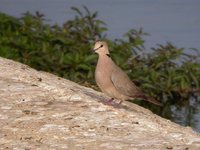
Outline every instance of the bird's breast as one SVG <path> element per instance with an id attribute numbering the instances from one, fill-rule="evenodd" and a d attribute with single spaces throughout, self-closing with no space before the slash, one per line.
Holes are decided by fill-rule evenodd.
<path id="1" fill-rule="evenodd" d="M 97 84 L 100 88 L 102 91 L 102 87 L 106 88 L 106 87 L 110 86 L 111 82 L 111 78 L 110 80 L 111 75 L 111 71 L 112 69 L 108 67 L 110 67 L 107 61 L 109 60 L 101 60 L 101 58 L 99 58 L 96 68 L 95 73 L 95 79 Z"/>

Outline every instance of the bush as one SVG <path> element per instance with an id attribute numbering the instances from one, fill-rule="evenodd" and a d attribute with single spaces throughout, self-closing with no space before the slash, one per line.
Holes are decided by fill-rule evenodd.
<path id="1" fill-rule="evenodd" d="M 44 15 L 37 12 L 34 15 L 27 12 L 19 19 L 0 13 L 0 56 L 16 60 L 26 64 L 37 69 L 51 72 L 58 75 L 80 83 L 85 85 L 89 84 L 90 86 L 94 85 L 94 74 L 95 64 L 97 60 L 97 56 L 93 54 L 90 50 L 97 39 L 103 39 L 108 41 L 111 51 L 111 55 L 115 62 L 126 71 L 134 82 L 143 89 L 143 91 L 156 98 L 162 100 L 163 103 L 172 102 L 172 103 L 182 99 L 186 99 L 200 92 L 200 70 L 199 55 L 186 54 L 183 48 L 178 48 L 169 43 L 153 48 L 151 53 L 147 53 L 144 47 L 144 41 L 142 38 L 145 34 L 142 29 L 137 30 L 132 29 L 125 34 L 126 38 L 111 40 L 106 37 L 104 33 L 107 30 L 104 22 L 96 18 L 98 17 L 97 12 L 92 13 L 85 7 L 83 7 L 83 11 L 74 7 L 72 8 L 77 14 L 74 19 L 66 21 L 63 26 L 54 25 L 52 26 L 48 24 L 44 18 Z"/>

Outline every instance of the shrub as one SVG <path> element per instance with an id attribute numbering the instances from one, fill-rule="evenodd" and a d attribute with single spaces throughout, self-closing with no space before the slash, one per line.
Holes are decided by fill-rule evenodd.
<path id="1" fill-rule="evenodd" d="M 63 26 L 47 24 L 43 14 L 36 12 L 36 14 L 25 13 L 21 18 L 15 18 L 2 13 L 0 13 L 0 55 L 4 57 L 16 60 L 26 64 L 39 70 L 48 71 L 82 84 L 91 86 L 94 85 L 94 71 L 97 58 L 90 50 L 97 39 L 103 39 L 108 41 L 111 51 L 111 55 L 115 62 L 127 72 L 133 81 L 147 93 L 157 99 L 159 99 L 164 103 L 171 102 L 173 103 L 180 99 L 186 99 L 200 92 L 200 67 L 198 51 L 195 55 L 185 53 L 183 48 L 178 48 L 170 43 L 153 48 L 151 53 L 147 53 L 144 47 L 144 41 L 142 38 L 145 34 L 142 29 L 137 30 L 132 29 L 125 34 L 126 38 L 111 40 L 106 37 L 104 32 L 107 31 L 105 23 L 97 18 L 98 14 L 97 12 L 91 13 L 85 6 L 82 11 L 76 7 L 71 8 L 77 13 L 74 19 L 66 21 Z"/>

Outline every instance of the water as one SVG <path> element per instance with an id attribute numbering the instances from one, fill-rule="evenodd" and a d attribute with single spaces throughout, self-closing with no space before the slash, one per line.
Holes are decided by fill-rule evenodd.
<path id="1" fill-rule="evenodd" d="M 200 96 L 197 98 L 191 97 L 189 101 L 184 101 L 181 103 L 179 103 L 171 105 L 165 105 L 165 110 L 162 111 L 162 116 L 171 120 L 174 122 L 175 122 L 184 126 L 190 126 L 195 130 L 198 132 L 200 132 L 200 100 Z"/>
<path id="2" fill-rule="evenodd" d="M 97 11 L 99 12 L 99 18 L 106 22 L 108 29 L 107 36 L 113 39 L 118 38 L 122 38 L 124 33 L 125 33 L 132 28 L 139 29 L 141 26 L 144 30 L 152 35 L 145 37 L 146 42 L 145 43 L 146 48 L 154 47 L 158 44 L 164 44 L 168 41 L 179 47 L 184 47 L 188 52 L 192 48 L 196 48 L 200 50 L 200 0 L 170 0 L 166 1 L 156 0 L 108 0 L 72 0 L 0 0 L 0 11 L 15 16 L 20 17 L 22 13 L 28 11 L 33 12 L 38 11 L 45 14 L 50 21 L 50 23 L 57 23 L 61 25 L 65 21 L 74 17 L 74 12 L 69 8 L 73 6 L 79 7 L 83 5 L 87 6 L 92 12 Z M 180 124 L 187 126 L 192 126 L 196 131 L 200 132 L 200 105 L 199 100 L 195 102 L 192 98 L 187 104 L 179 106 L 180 105 L 170 105 L 166 110 L 167 114 L 171 115 L 167 117 Z"/>
<path id="3" fill-rule="evenodd" d="M 111 39 L 117 38 L 121 38 L 125 32 L 132 28 L 140 29 L 138 28 L 142 27 L 147 32 L 152 35 L 145 38 L 147 48 L 154 47 L 158 44 L 164 44 L 168 41 L 173 43 L 179 47 L 183 47 L 187 49 L 191 48 L 195 48 L 200 49 L 200 0 L 170 0 L 166 1 L 156 0 L 109 0 L 83 0 L 85 1 L 77 0 L 12 0 L 0 0 L 0 11 L 5 12 L 12 15 L 19 16 L 23 13 L 27 11 L 34 12 L 39 11 L 45 14 L 52 22 L 56 22 L 62 24 L 66 20 L 74 17 L 74 12 L 70 8 L 71 6 L 75 6 L 79 7 L 83 5 L 87 6 L 91 11 L 99 11 L 99 18 L 103 20 L 107 23 L 108 30 L 107 34 Z"/>

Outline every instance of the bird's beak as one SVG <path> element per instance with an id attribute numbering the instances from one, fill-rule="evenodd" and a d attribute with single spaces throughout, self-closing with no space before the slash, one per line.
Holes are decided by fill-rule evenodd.
<path id="1" fill-rule="evenodd" d="M 94 53 L 100 48 L 103 46 L 101 46 L 97 48 L 92 50 Z"/>
<path id="2" fill-rule="evenodd" d="M 97 52 L 95 51 L 99 49 L 97 47 L 96 49 L 92 49 L 92 52 L 95 53 Z"/>

